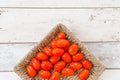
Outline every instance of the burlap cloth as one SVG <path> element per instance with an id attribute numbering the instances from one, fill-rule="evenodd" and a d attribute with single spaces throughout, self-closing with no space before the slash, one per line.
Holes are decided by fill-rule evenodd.
<path id="1" fill-rule="evenodd" d="M 42 78 L 38 77 L 38 74 L 36 77 L 32 78 L 28 76 L 25 68 L 27 64 L 28 65 L 30 62 L 31 58 L 35 57 L 36 53 L 39 53 L 37 52 L 42 51 L 43 47 L 47 45 L 49 45 L 50 41 L 54 39 L 59 32 L 65 32 L 67 35 L 67 40 L 68 38 L 71 42 L 78 43 L 79 47 L 81 48 L 78 50 L 84 53 L 86 58 L 90 60 L 93 64 L 94 67 L 92 68 L 89 78 L 86 80 L 97 80 L 98 78 L 102 73 L 105 69 L 105 68 L 98 59 L 99 58 L 97 58 L 87 50 L 87 49 L 84 45 L 84 44 L 80 42 L 81 41 L 77 39 L 70 31 L 70 30 L 67 29 L 64 25 L 60 24 L 59 24 L 51 30 L 46 37 L 35 46 L 22 60 L 14 67 L 14 71 L 20 76 L 22 80 L 48 80 L 46 79 L 40 79 Z M 60 80 L 79 80 L 77 76 L 78 76 L 78 72 L 80 72 L 79 71 L 75 72 L 74 76 L 69 77 L 65 77 L 61 75 Z"/>

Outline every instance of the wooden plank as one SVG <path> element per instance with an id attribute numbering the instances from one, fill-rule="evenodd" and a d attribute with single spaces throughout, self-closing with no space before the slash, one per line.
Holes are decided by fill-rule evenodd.
<path id="1" fill-rule="evenodd" d="M 28 53 L 33 46 L 35 44 L 1 44 L 0 47 L 0 64 L 1 68 L 0 66 L 0 71 L 12 71 L 14 66 Z"/>
<path id="2" fill-rule="evenodd" d="M 16 73 L 12 72 L 0 72 L 0 79 L 3 80 L 22 80 Z"/>
<path id="3" fill-rule="evenodd" d="M 120 1 L 118 0 L 75 0 L 77 1 L 69 0 L 39 0 L 41 1 L 37 0 L 33 0 L 29 1 L 30 0 L 23 0 L 25 1 L 21 0 L 23 1 L 19 0 L 20 1 L 16 0 L 1 0 L 0 3 L 0 7 L 120 7 Z"/>
<path id="4" fill-rule="evenodd" d="M 31 43 L 27 44 L 1 44 L 0 47 L 0 71 L 12 71 L 14 66 L 20 61 L 35 44 L 33 43 L 29 44 Z M 94 53 L 106 67 L 107 68 L 120 68 L 120 41 L 119 43 L 115 42 L 117 43 L 113 42 L 115 43 L 85 43 L 85 44 L 91 52 L 92 53 Z"/>
<path id="5" fill-rule="evenodd" d="M 120 70 L 106 70 L 106 72 L 105 70 L 101 76 L 100 76 L 98 80 L 119 80 L 120 78 Z"/>
<path id="6" fill-rule="evenodd" d="M 86 47 L 87 46 L 91 53 L 92 53 L 97 57 L 99 58 L 102 63 L 107 67 L 105 68 L 120 68 L 120 42 L 112 42 L 110 43 L 85 43 Z"/>
<path id="7" fill-rule="evenodd" d="M 98 80 L 119 80 L 120 78 L 119 73 L 120 75 L 120 70 L 107 70 L 104 72 L 103 73 L 99 78 Z M 3 80 L 23 80 L 21 79 L 20 78 L 16 73 L 12 72 L 0 72 L 0 79 Z"/>
<path id="8" fill-rule="evenodd" d="M 120 14 L 120 8 L 115 8 L 107 9 L 109 8 L 101 9 L 102 8 L 96 9 L 16 9 L 0 8 L 0 43 L 13 42 L 37 42 L 41 40 L 57 23 L 62 23 L 66 25 L 81 41 L 120 41 Z"/>

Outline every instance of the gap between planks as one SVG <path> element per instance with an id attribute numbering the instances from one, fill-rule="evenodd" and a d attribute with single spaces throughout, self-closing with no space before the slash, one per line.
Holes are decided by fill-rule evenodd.
<path id="1" fill-rule="evenodd" d="M 105 70 L 120 70 L 120 68 L 105 68 Z M 15 72 L 13 70 L 9 70 L 3 71 L 1 70 L 0 72 Z"/>
<path id="2" fill-rule="evenodd" d="M 120 41 L 80 41 L 83 43 L 120 43 Z M 0 42 L 0 44 L 35 44 L 39 42 L 37 42 Z"/>
<path id="3" fill-rule="evenodd" d="M 107 8 L 105 9 L 109 8 L 110 10 L 110 8 L 115 9 L 120 8 L 120 7 L 0 7 L 0 8 L 13 9 L 103 9 Z"/>

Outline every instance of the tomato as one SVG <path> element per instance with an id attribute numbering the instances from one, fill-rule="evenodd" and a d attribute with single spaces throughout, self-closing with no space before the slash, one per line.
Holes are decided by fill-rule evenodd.
<path id="1" fill-rule="evenodd" d="M 56 42 L 56 46 L 60 48 L 64 48 L 69 46 L 70 45 L 70 41 L 65 39 L 58 39 Z"/>
<path id="2" fill-rule="evenodd" d="M 64 51 L 68 52 L 69 46 L 68 46 L 64 48 Z"/>
<path id="3" fill-rule="evenodd" d="M 78 76 L 80 80 L 86 80 L 89 76 L 90 73 L 89 70 L 85 69 L 81 71 Z"/>
<path id="4" fill-rule="evenodd" d="M 49 60 L 52 64 L 53 64 L 57 63 L 60 59 L 60 57 L 56 56 L 51 56 Z"/>
<path id="5" fill-rule="evenodd" d="M 48 56 L 52 56 L 52 48 L 48 46 L 47 46 L 46 47 L 45 46 L 43 50 Z"/>
<path id="6" fill-rule="evenodd" d="M 51 70 L 53 67 L 52 63 L 51 63 L 48 61 L 42 61 L 41 66 L 42 69 L 47 70 Z"/>
<path id="7" fill-rule="evenodd" d="M 60 32 L 59 34 L 58 32 L 57 39 L 65 39 L 66 38 L 66 34 L 64 32 Z"/>
<path id="8" fill-rule="evenodd" d="M 57 62 L 54 66 L 55 71 L 59 71 L 58 72 L 62 70 L 66 65 L 67 64 L 63 61 L 58 61 L 60 62 Z"/>
<path id="9" fill-rule="evenodd" d="M 71 55 L 75 55 L 78 51 L 78 44 L 74 44 L 76 43 L 72 44 L 69 48 L 68 51 Z"/>
<path id="10" fill-rule="evenodd" d="M 82 63 L 83 67 L 87 69 L 91 69 L 92 67 L 92 63 L 88 60 L 86 59 L 82 61 Z"/>
<path id="11" fill-rule="evenodd" d="M 67 63 L 70 63 L 72 60 L 71 55 L 70 57 L 69 52 L 68 54 L 67 52 L 62 55 L 62 60 Z"/>
<path id="12" fill-rule="evenodd" d="M 52 40 L 50 43 L 50 44 L 52 48 L 56 48 L 57 46 L 56 45 L 56 41 L 58 40 Z"/>
<path id="13" fill-rule="evenodd" d="M 79 61 L 83 59 L 84 58 L 84 54 L 79 52 L 79 53 L 76 54 L 72 56 L 73 61 Z"/>
<path id="14" fill-rule="evenodd" d="M 56 72 L 53 72 L 50 78 L 50 80 L 59 80 L 60 76 L 60 73 L 55 71 Z"/>
<path id="15" fill-rule="evenodd" d="M 55 48 L 52 50 L 52 54 L 55 56 L 62 56 L 64 53 L 64 49 L 59 48 Z"/>
<path id="16" fill-rule="evenodd" d="M 66 76 L 70 76 L 74 75 L 74 71 L 72 69 L 68 68 L 64 68 L 62 71 L 62 75 Z"/>
<path id="17" fill-rule="evenodd" d="M 48 60 L 48 56 L 44 53 L 43 52 L 39 52 L 36 56 L 37 59 L 40 60 Z"/>
<path id="18" fill-rule="evenodd" d="M 50 78 L 51 77 L 51 73 L 48 71 L 42 70 L 38 72 L 39 77 L 44 78 Z"/>
<path id="19" fill-rule="evenodd" d="M 36 76 L 36 72 L 34 68 L 32 66 L 28 65 L 26 67 L 27 72 L 30 77 L 35 77 Z"/>
<path id="20" fill-rule="evenodd" d="M 32 58 L 31 63 L 34 69 L 39 70 L 41 66 L 40 61 L 35 58 Z"/>
<path id="21" fill-rule="evenodd" d="M 82 64 L 81 64 L 78 62 L 73 62 L 71 63 L 70 64 L 70 68 L 74 70 L 78 70 L 82 68 Z"/>

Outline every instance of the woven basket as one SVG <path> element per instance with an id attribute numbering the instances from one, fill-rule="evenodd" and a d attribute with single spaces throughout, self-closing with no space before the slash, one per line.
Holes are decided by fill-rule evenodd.
<path id="1" fill-rule="evenodd" d="M 14 67 L 14 71 L 23 79 L 21 80 L 46 80 L 48 79 L 43 79 L 37 76 L 33 78 L 29 77 L 27 73 L 25 67 L 26 69 L 26 65 L 28 65 L 30 63 L 31 59 L 31 58 L 35 57 L 36 54 L 40 51 L 42 51 L 44 46 L 49 45 L 50 41 L 54 39 L 55 39 L 56 35 L 60 32 L 65 32 L 67 35 L 67 39 L 68 39 L 73 43 L 78 43 L 79 47 L 81 48 L 78 50 L 84 53 L 86 58 L 90 60 L 93 64 L 93 67 L 90 74 L 89 78 L 86 80 L 97 80 L 98 78 L 105 69 L 105 68 L 96 57 L 87 50 L 85 46 L 84 48 L 84 45 L 74 36 L 73 35 L 64 25 L 60 24 L 59 24 L 51 30 L 46 37 L 33 48 L 20 62 L 21 63 L 19 63 Z M 60 80 L 79 80 L 77 76 L 79 71 L 75 72 L 74 76 L 66 77 L 65 77 L 61 75 Z"/>

